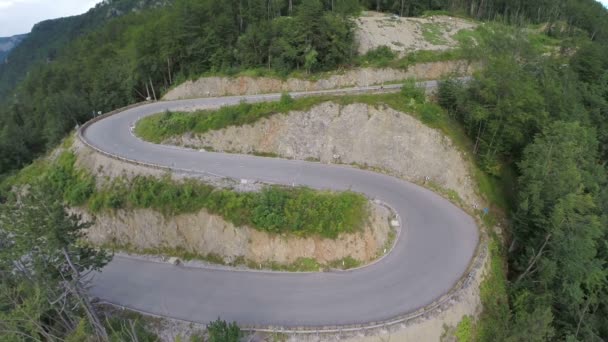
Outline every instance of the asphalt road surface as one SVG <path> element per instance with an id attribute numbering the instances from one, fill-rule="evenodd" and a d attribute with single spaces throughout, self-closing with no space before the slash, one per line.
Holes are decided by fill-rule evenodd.
<path id="1" fill-rule="evenodd" d="M 314 188 L 340 190 L 350 189 L 390 204 L 402 218 L 402 231 L 393 251 L 378 262 L 363 268 L 345 272 L 299 273 L 257 272 L 211 268 L 188 268 L 118 256 L 93 279 L 92 295 L 111 303 L 154 314 L 185 320 L 207 323 L 219 317 L 247 325 L 268 325 L 288 327 L 361 324 L 389 319 L 414 311 L 431 303 L 449 291 L 463 275 L 472 259 L 479 240 L 479 233 L 474 220 L 463 211 L 438 195 L 421 187 L 393 177 L 351 167 L 244 155 L 203 152 L 143 142 L 132 135 L 130 129 L 139 118 L 164 111 L 235 104 L 242 100 L 259 101 L 278 100 L 280 94 L 157 102 L 130 109 L 92 124 L 82 134 L 91 145 L 107 152 L 134 160 L 236 178 L 276 183 L 305 185 Z M 340 92 L 370 92 L 379 87 L 347 89 Z M 436 83 L 428 82 L 426 87 L 433 87 Z"/>

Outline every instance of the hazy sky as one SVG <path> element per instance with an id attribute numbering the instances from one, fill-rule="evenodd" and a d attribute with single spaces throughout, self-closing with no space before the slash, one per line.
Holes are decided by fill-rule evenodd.
<path id="1" fill-rule="evenodd" d="M 30 32 L 33 25 L 44 20 L 80 14 L 85 12 L 102 0 L 0 0 L 0 37 Z"/>
<path id="2" fill-rule="evenodd" d="M 95 4 L 102 0 L 0 0 L 0 37 L 29 32 L 34 24 L 44 20 L 84 13 Z M 598 0 L 606 6 L 608 7 L 608 0 Z"/>

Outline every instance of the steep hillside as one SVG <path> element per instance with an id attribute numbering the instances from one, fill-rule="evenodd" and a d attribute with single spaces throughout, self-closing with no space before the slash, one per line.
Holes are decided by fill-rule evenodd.
<path id="1" fill-rule="evenodd" d="M 37 64 L 52 62 L 64 53 L 63 49 L 72 41 L 102 26 L 112 19 L 126 14 L 154 7 L 159 7 L 166 4 L 171 0 L 105 0 L 84 14 L 40 22 L 34 26 L 31 32 L 26 35 L 14 36 L 23 41 L 17 46 L 13 45 L 12 57 L 5 63 L 0 63 L 0 102 L 3 102 L 17 84 L 24 79 L 28 71 Z M 2 43 L 0 40 L 0 61 L 5 61 L 2 50 Z"/>
<path id="2" fill-rule="evenodd" d="M 284 3 L 268 14 L 265 1 L 258 0 L 247 2 L 247 6 L 240 8 L 229 2 L 180 0 L 165 8 L 126 14 L 119 18 L 106 19 L 116 14 L 113 5 L 122 1 L 102 4 L 85 15 L 42 23 L 34 31 L 12 55 L 17 64 L 6 64 L 0 73 L 0 84 L 8 90 L 27 71 L 27 76 L 10 98 L 9 105 L 0 108 L 0 125 L 6 130 L 0 137 L 0 174 L 20 167 L 56 144 L 76 125 L 90 119 L 93 113 L 112 110 L 149 97 L 157 98 L 175 82 L 209 71 L 228 73 L 240 69 L 267 66 L 286 72 L 296 69 L 312 71 L 336 68 L 352 59 L 352 33 L 349 20 L 342 14 L 330 12 L 321 2 L 313 1 L 295 5 L 290 9 Z M 258 50 L 258 34 L 268 35 L 264 41 L 275 46 L 268 55 L 269 46 Z M 41 43 L 44 47 L 29 54 L 29 48 Z M 28 67 L 36 61 L 45 61 L 32 68 Z M 291 19 L 283 15 L 292 13 Z"/>
<path id="3" fill-rule="evenodd" d="M 0 94 L 5 97 L 0 109 L 0 174 L 4 178 L 56 146 L 69 131 L 99 111 L 108 111 L 149 97 L 159 98 L 175 85 L 202 76 L 265 75 L 283 79 L 295 74 L 314 83 L 322 72 L 342 73 L 354 66 L 409 69 L 414 63 L 453 59 L 453 51 L 399 55 L 384 45 L 397 49 L 403 42 L 389 37 L 362 56 L 358 54 L 353 18 L 365 10 L 389 13 L 389 17 L 446 15 L 480 22 L 477 29 L 464 31 L 454 37 L 462 46 L 456 57 L 477 61 L 482 68 L 465 84 L 456 80 L 443 81 L 431 105 L 420 90 L 405 87 L 403 98 L 386 97 L 382 99 L 403 113 L 416 108 L 422 121 L 459 133 L 455 144 L 462 145 L 477 167 L 473 175 L 489 205 L 477 210 L 491 237 L 488 276 L 478 292 L 484 307 L 477 322 L 466 316 L 454 331 L 459 341 L 600 341 L 608 338 L 608 170 L 608 11 L 594 0 L 343 0 L 339 1 L 257 0 L 175 0 L 160 9 L 138 10 L 165 4 L 161 1 L 120 0 L 105 2 L 84 15 L 41 23 L 10 55 L 9 63 L 0 66 Z M 0 207 L 0 224 L 10 230 L 9 238 L 0 230 L 0 324 L 0 340 L 21 340 L 23 335 L 45 340 L 64 339 L 82 340 L 101 324 L 87 323 L 83 310 L 64 311 L 83 307 L 73 295 L 64 298 L 66 261 L 48 266 L 48 260 L 65 260 L 64 250 L 82 261 L 82 273 L 101 267 L 108 256 L 82 247 L 79 238 L 82 226 L 63 211 L 66 201 L 93 195 L 93 182 L 60 169 L 42 180 L 32 194 L 24 191 L 18 201 L 7 201 L 15 195 L 10 181 L 3 182 Z M 212 115 L 194 120 L 182 113 L 159 116 L 164 133 L 223 129 L 231 119 L 246 124 L 280 111 L 273 106 L 225 108 Z M 298 135 L 300 143 L 285 142 L 275 135 L 265 153 L 291 154 L 279 148 L 282 142 L 305 157 L 334 158 L 333 153 L 304 140 L 321 129 Z M 373 143 L 383 143 L 390 150 L 390 136 L 363 144 L 334 144 L 350 163 L 381 157 L 376 151 L 364 151 Z M 104 192 L 96 204 L 108 207 L 123 205 L 132 191 L 122 187 Z M 37 262 L 30 278 L 14 271 L 25 255 Z M 153 195 L 145 197 L 161 211 L 180 203 L 167 198 Z M 426 36 L 442 46 L 446 32 L 428 26 Z M 391 133 L 397 141 L 399 124 L 395 120 L 373 134 Z M 253 139 L 231 144 L 247 153 L 260 141 Z M 342 128 L 359 121 L 354 130 L 369 127 L 364 116 L 333 127 Z M 438 178 L 451 165 L 424 166 Z M 140 193 L 149 193 L 155 187 L 140 181 Z M 223 136 L 241 139 L 242 135 L 226 129 Z M 393 150 L 396 159 L 407 159 L 408 154 Z M 278 106 L 291 106 L 293 101 L 286 96 Z M 379 104 L 370 97 L 360 97 L 365 104 Z M 333 100 L 348 107 L 348 97 Z M 30 176 L 38 171 L 34 166 L 23 173 Z M 218 149 L 232 149 L 228 141 Z M 330 134 L 337 139 L 345 134 Z"/>
<path id="4" fill-rule="evenodd" d="M 8 54 L 20 44 L 22 40 L 24 40 L 27 36 L 27 34 L 19 34 L 21 35 L 16 35 L 9 37 L 0 37 L 0 64 L 6 63 Z"/>

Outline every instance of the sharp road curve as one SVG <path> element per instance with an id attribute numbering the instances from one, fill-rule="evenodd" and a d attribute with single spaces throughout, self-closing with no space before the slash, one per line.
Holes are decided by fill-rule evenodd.
<path id="1" fill-rule="evenodd" d="M 87 143 L 107 153 L 137 161 L 161 165 L 171 168 L 195 170 L 238 179 L 242 178 L 275 183 L 304 185 L 315 188 L 356 191 L 386 202 L 396 210 L 402 219 L 402 232 L 392 252 L 378 262 L 367 267 L 345 272 L 301 273 L 258 272 L 218 269 L 187 268 L 118 256 L 93 279 L 92 294 L 107 302 L 150 313 L 185 320 L 206 323 L 219 317 L 245 325 L 294 327 L 299 326 L 351 325 L 386 320 L 414 311 L 431 303 L 449 291 L 465 273 L 474 254 L 479 240 L 479 234 L 474 220 L 463 211 L 436 194 L 421 187 L 390 176 L 345 166 L 240 155 L 202 152 L 147 143 L 133 136 L 129 130 L 138 119 L 161 111 L 214 107 L 246 101 L 278 100 L 280 94 L 158 102 L 135 107 L 85 126 L 81 133 Z M 378 87 L 366 87 L 338 91 L 344 93 L 377 91 Z M 335 90 L 293 95 L 328 94 Z M 429 82 L 426 87 L 433 87 L 435 83 Z"/>

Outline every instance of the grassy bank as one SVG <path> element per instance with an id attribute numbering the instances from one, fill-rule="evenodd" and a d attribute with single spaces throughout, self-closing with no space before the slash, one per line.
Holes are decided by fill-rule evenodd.
<path id="1" fill-rule="evenodd" d="M 100 189 L 96 188 L 94 176 L 85 170 L 75 167 L 76 156 L 70 152 L 63 152 L 52 162 L 47 161 L 34 164 L 12 179 L 3 187 L 6 189 L 13 185 L 24 184 L 43 183 L 57 193 L 71 206 L 86 206 L 93 212 L 116 209 L 127 209 L 150 208 L 169 215 L 197 212 L 202 209 L 222 217 L 236 226 L 246 225 L 259 230 L 271 233 L 287 233 L 302 236 L 314 235 L 329 238 L 335 238 L 341 233 L 350 233 L 362 230 L 369 216 L 368 201 L 364 196 L 351 192 L 342 192 L 318 191 L 303 187 L 291 188 L 275 186 L 265 187 L 261 192 L 239 192 L 229 189 L 220 189 L 194 180 L 174 181 L 168 176 L 161 179 L 150 177 L 138 176 L 130 180 L 119 178 L 108 182 Z"/>
<path id="2" fill-rule="evenodd" d="M 210 131 L 222 129 L 231 126 L 240 126 L 254 123 L 264 118 L 292 111 L 306 111 L 319 104 L 329 101 L 342 105 L 358 103 L 363 103 L 374 106 L 386 105 L 396 110 L 406 112 L 418 118 L 429 126 L 440 129 L 447 134 L 452 134 L 450 126 L 452 122 L 445 112 L 436 104 L 427 102 L 414 92 L 421 92 L 410 82 L 408 87 L 400 94 L 381 94 L 341 96 L 321 96 L 292 99 L 285 95 L 279 102 L 243 103 L 214 110 L 204 110 L 192 112 L 166 112 L 149 116 L 138 121 L 134 131 L 136 135 L 147 141 L 159 143 L 169 138 L 178 136 L 188 133 L 202 134 Z M 463 136 L 457 138 L 462 141 Z"/>

